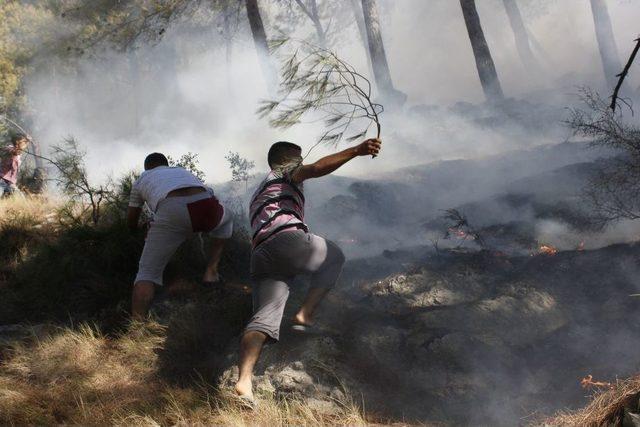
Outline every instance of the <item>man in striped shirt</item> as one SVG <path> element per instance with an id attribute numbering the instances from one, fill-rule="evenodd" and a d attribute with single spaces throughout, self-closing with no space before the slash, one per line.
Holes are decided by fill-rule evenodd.
<path id="1" fill-rule="evenodd" d="M 310 288 L 301 306 L 293 320 L 293 330 L 304 331 L 311 327 L 314 312 L 320 302 L 337 281 L 345 260 L 343 253 L 337 245 L 309 232 L 304 220 L 304 205 L 303 182 L 308 179 L 328 175 L 355 157 L 379 154 L 381 140 L 369 139 L 358 145 L 323 158 L 312 164 L 303 165 L 301 147 L 285 141 L 274 143 L 268 152 L 268 160 L 271 171 L 254 194 L 250 206 L 250 217 L 252 232 L 251 274 L 253 285 L 253 316 L 246 327 L 241 340 L 239 370 L 239 379 L 235 387 L 237 394 L 248 402 L 253 402 L 252 373 L 265 341 L 279 339 L 279 329 L 289 292 L 289 286 L 297 275 L 304 273 L 312 274 Z"/>

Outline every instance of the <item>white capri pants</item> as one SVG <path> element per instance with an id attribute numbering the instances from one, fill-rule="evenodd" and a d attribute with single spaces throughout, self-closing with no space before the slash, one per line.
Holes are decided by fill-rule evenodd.
<path id="1" fill-rule="evenodd" d="M 185 240 L 199 232 L 210 237 L 224 239 L 230 238 L 233 231 L 233 222 L 231 213 L 209 192 L 204 192 L 193 195 L 178 197 L 170 197 L 160 201 L 146 238 L 144 248 L 139 263 L 139 267 L 135 282 L 149 281 L 159 285 L 163 285 L 163 272 L 171 257 Z"/>

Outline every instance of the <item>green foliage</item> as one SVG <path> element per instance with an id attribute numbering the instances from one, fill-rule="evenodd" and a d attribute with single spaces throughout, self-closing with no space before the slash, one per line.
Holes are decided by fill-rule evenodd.
<path id="1" fill-rule="evenodd" d="M 182 155 L 179 159 L 175 160 L 171 156 L 167 156 L 168 161 L 170 166 L 174 166 L 181 167 L 189 171 L 197 177 L 201 181 L 204 183 L 206 176 L 204 172 L 200 168 L 199 164 L 198 155 L 191 152 Z"/>
<path id="2" fill-rule="evenodd" d="M 24 105 L 24 96 L 22 90 L 22 79 L 29 71 L 32 66 L 31 60 L 43 45 L 45 40 L 53 38 L 51 22 L 55 18 L 47 1 L 32 1 L 26 2 L 14 0 L 7 0 L 0 3 L 0 64 L 0 113 L 16 112 Z"/>
<path id="3" fill-rule="evenodd" d="M 102 228 L 74 225 L 63 230 L 58 238 L 53 240 L 40 237 L 40 232 L 32 227 L 26 227 L 15 224 L 9 225 L 3 224 L 0 228 L 3 253 L 11 253 L 24 244 L 31 254 L 20 262 L 10 276 L 8 285 L 3 292 L 4 296 L 0 309 L 0 322 L 20 322 L 30 319 L 36 320 L 45 317 L 61 319 L 67 318 L 72 312 L 74 318 L 85 318 L 98 315 L 101 309 L 108 306 L 114 307 L 120 301 L 128 298 L 131 278 L 135 274 L 138 257 L 142 247 L 142 236 L 131 236 L 122 223 Z M 13 242 L 13 247 L 8 247 L 7 242 Z"/>
<path id="4" fill-rule="evenodd" d="M 168 25 L 174 20 L 188 12 L 193 12 L 200 1 L 196 0 L 136 0 L 118 1 L 100 0 L 89 2 L 81 0 L 70 1 L 63 15 L 66 21 L 81 28 L 74 44 L 82 53 L 86 50 L 102 44 L 124 48 L 132 47 L 139 40 L 147 42 L 158 40 L 164 33 Z"/>
<path id="5" fill-rule="evenodd" d="M 0 92 L 0 114 L 10 113 L 15 117 L 28 108 L 28 102 L 25 98 L 22 86 L 24 78 L 37 69 L 45 69 L 50 73 L 50 66 L 55 63 L 58 71 L 62 68 L 73 72 L 74 59 L 82 55 L 95 55 L 103 48 L 129 49 L 135 47 L 136 43 L 147 43 L 160 40 L 167 28 L 177 20 L 191 26 L 211 26 L 212 17 L 219 11 L 235 3 L 231 0 L 125 0 L 121 1 L 103 0 L 28 0 L 2 0 L 0 4 Z"/>
<path id="6" fill-rule="evenodd" d="M 67 24 L 76 29 L 76 34 L 70 47 L 80 53 L 92 52 L 101 46 L 123 49 L 132 49 L 141 43 L 154 43 L 162 39 L 168 28 L 177 22 L 185 26 L 200 29 L 213 26 L 213 20 L 219 12 L 228 13 L 227 9 L 238 8 L 237 0 L 129 0 L 123 1 L 101 0 L 90 1 L 82 0 L 67 0 L 62 16 Z"/>
<path id="7" fill-rule="evenodd" d="M 83 225 L 90 223 L 95 226 L 105 221 L 109 223 L 125 220 L 129 197 L 133 184 L 138 176 L 135 172 L 129 172 L 121 177 L 116 181 L 109 179 L 99 185 L 89 180 L 84 160 L 86 152 L 80 148 L 76 140 L 70 137 L 52 148 L 53 153 L 52 158 L 40 157 L 54 166 L 57 172 L 53 179 L 68 198 L 68 202 L 62 206 L 59 213 L 63 221 L 70 224 Z M 170 165 L 182 167 L 190 171 L 204 183 L 205 173 L 200 170 L 197 155 L 190 152 L 183 155 L 177 160 L 168 157 Z"/>
<path id="8" fill-rule="evenodd" d="M 371 125 L 375 124 L 378 138 L 381 130 L 379 115 L 383 110 L 383 105 L 372 102 L 372 89 L 370 81 L 348 63 L 329 50 L 302 42 L 297 49 L 283 60 L 281 68 L 280 100 L 264 100 L 257 112 L 260 117 L 270 117 L 269 123 L 272 127 L 286 129 L 301 122 L 304 117 L 312 112 L 317 113 L 327 128 L 318 141 L 336 145 L 343 139 L 351 141 L 364 137 Z M 281 47 L 286 44 L 286 40 L 273 41 L 272 47 Z M 354 127 L 358 129 L 354 132 L 349 130 Z"/>
<path id="9" fill-rule="evenodd" d="M 80 215 L 74 219 L 80 221 L 88 213 L 93 224 L 97 225 L 101 219 L 103 204 L 108 200 L 118 198 L 114 193 L 113 183 L 108 181 L 104 184 L 95 185 L 89 180 L 84 162 L 85 152 L 80 149 L 75 138 L 66 138 L 64 142 L 53 147 L 53 159 L 45 159 L 55 166 L 58 173 L 54 179 L 62 190 L 70 199 L 71 207 L 66 211 L 71 214 L 77 206 L 80 210 Z"/>
<path id="10" fill-rule="evenodd" d="M 10 220 L 0 221 L 0 261 L 4 267 L 2 271 L 3 285 L 0 301 L 0 324 L 49 320 L 81 320 L 108 321 L 115 317 L 120 318 L 125 317 L 129 304 L 132 283 L 138 267 L 138 262 L 144 243 L 142 232 L 131 234 L 123 221 L 104 223 L 97 227 L 75 223 L 64 224 L 57 231 L 46 228 L 36 228 L 38 221 L 26 213 L 16 211 Z M 202 255 L 200 242 L 192 239 L 182 246 L 166 268 L 165 279 L 167 285 L 177 280 L 198 284 L 206 262 Z M 236 233 L 226 246 L 220 264 L 221 273 L 228 279 L 247 281 L 250 246 L 245 236 Z"/>
<path id="11" fill-rule="evenodd" d="M 239 152 L 230 152 L 224 157 L 229 163 L 232 174 L 232 181 L 239 182 L 244 182 L 246 186 L 249 179 L 253 176 L 250 172 L 255 166 L 255 162 L 249 160 L 240 156 Z"/>

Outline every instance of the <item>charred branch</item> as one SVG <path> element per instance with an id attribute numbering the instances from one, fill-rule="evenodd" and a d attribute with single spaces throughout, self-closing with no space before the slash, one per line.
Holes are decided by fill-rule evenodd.
<path id="1" fill-rule="evenodd" d="M 610 107 L 614 111 L 616 110 L 619 93 L 622 86 L 630 68 L 634 61 L 637 54 L 640 49 L 640 38 L 635 40 L 636 44 L 622 72 L 615 77 L 618 77 L 618 81 L 614 90 Z"/>

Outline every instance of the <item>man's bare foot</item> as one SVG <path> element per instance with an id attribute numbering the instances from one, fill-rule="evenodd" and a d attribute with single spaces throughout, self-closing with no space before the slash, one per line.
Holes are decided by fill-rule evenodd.
<path id="1" fill-rule="evenodd" d="M 299 325 L 310 326 L 314 325 L 310 315 L 306 314 L 303 310 L 301 310 L 295 315 L 294 320 L 294 322 Z"/>
<path id="2" fill-rule="evenodd" d="M 252 388 L 252 384 L 250 380 L 248 381 L 244 380 L 240 380 L 236 383 L 235 388 L 235 390 L 238 396 L 246 398 L 253 400 L 254 398 Z"/>

